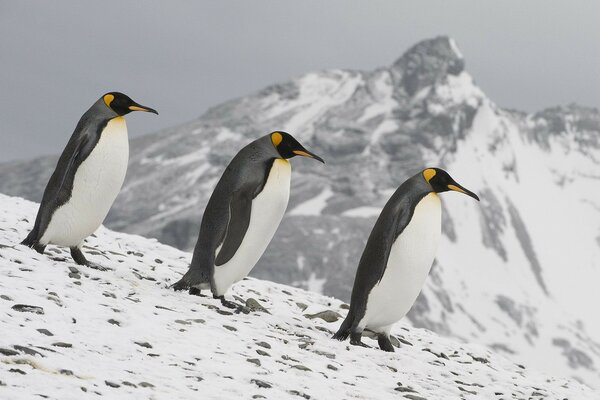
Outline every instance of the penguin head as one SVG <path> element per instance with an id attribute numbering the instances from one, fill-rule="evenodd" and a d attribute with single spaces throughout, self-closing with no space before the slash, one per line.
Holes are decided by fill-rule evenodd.
<path id="1" fill-rule="evenodd" d="M 120 116 L 123 116 L 133 111 L 139 111 L 150 112 L 158 115 L 157 111 L 151 108 L 138 104 L 125 94 L 118 92 L 110 92 L 102 96 L 103 102 L 107 107 Z"/>
<path id="2" fill-rule="evenodd" d="M 312 158 L 324 163 L 322 158 L 307 150 L 292 136 L 288 133 L 281 131 L 275 131 L 270 134 L 270 138 L 273 145 L 279 154 L 284 159 L 288 159 L 297 156 L 302 156 Z"/>
<path id="3" fill-rule="evenodd" d="M 428 168 L 422 171 L 422 176 L 425 180 L 432 188 L 434 192 L 439 193 L 449 191 L 454 191 L 465 194 L 479 201 L 479 197 L 474 193 L 465 188 L 459 184 L 444 170 L 437 168 Z"/>

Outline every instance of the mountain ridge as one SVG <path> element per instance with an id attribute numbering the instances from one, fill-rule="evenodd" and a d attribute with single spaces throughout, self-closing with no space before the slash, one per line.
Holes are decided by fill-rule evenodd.
<path id="1" fill-rule="evenodd" d="M 600 326 L 594 307 L 600 297 L 592 282 L 600 281 L 600 268 L 595 260 L 600 259 L 600 208 L 598 187 L 600 151 L 600 113 L 594 108 L 565 106 L 524 115 L 500 108 L 474 83 L 449 38 L 442 37 L 417 44 L 391 66 L 369 71 L 330 70 L 306 74 L 298 78 L 216 106 L 192 122 L 132 141 L 127 181 L 106 222 L 109 227 L 159 238 L 163 242 L 189 250 L 196 241 L 202 212 L 218 178 L 233 155 L 248 142 L 275 129 L 287 130 L 328 162 L 324 167 L 294 159 L 289 209 L 271 245 L 253 272 L 253 276 L 313 289 L 348 300 L 358 260 L 375 219 L 388 197 L 404 180 L 426 166 L 438 166 L 448 170 L 456 180 L 480 194 L 482 204 L 476 205 L 444 193 L 443 236 L 435 265 L 423 291 L 408 317 L 415 326 L 427 328 L 448 336 L 486 344 L 551 373 L 575 377 L 591 384 L 600 378 Z M 0 191 L 39 200 L 54 160 L 49 158 L 0 166 Z"/>

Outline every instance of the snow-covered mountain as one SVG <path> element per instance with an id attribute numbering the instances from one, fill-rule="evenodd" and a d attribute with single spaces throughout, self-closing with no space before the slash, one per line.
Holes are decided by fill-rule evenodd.
<path id="1" fill-rule="evenodd" d="M 578 106 L 559 107 L 532 114 L 502 109 L 484 94 L 465 70 L 465 60 L 452 39 L 441 37 L 416 44 L 392 65 L 372 71 L 333 70 L 314 73 L 214 107 L 195 121 L 132 141 L 132 155 L 126 183 L 106 223 L 109 227 L 152 237 L 187 250 L 195 243 L 203 209 L 218 178 L 233 155 L 248 142 L 275 129 L 286 130 L 327 161 L 326 166 L 306 160 L 293 160 L 293 184 L 289 210 L 271 246 L 254 271 L 254 275 L 348 300 L 357 263 L 378 211 L 400 183 L 425 166 L 443 166 L 458 181 L 481 196 L 481 204 L 454 193 L 444 194 L 444 234 L 434 269 L 423 292 L 409 316 L 412 325 L 464 340 L 479 342 L 553 374 L 570 375 L 600 388 L 600 320 L 598 316 L 600 267 L 600 111 Z M 38 200 L 57 159 L 51 157 L 0 165 L 0 192 Z"/>
<path id="2" fill-rule="evenodd" d="M 397 348 L 395 353 L 355 347 L 329 338 L 339 325 L 348 306 L 336 299 L 265 281 L 249 279 L 234 286 L 230 296 L 247 305 L 249 314 L 234 314 L 210 297 L 196 297 L 166 289 L 186 270 L 190 255 L 147 238 L 117 233 L 102 228 L 87 243 L 89 257 L 112 270 L 102 272 L 75 265 L 65 249 L 49 246 L 47 254 L 41 255 L 23 246 L 0 248 L 0 325 L 0 398 L 14 400 L 40 398 L 59 400 L 97 398 L 120 399 L 238 399 L 242 398 L 295 399 L 442 399 L 457 398 L 502 399 L 527 398 L 596 400 L 600 393 L 574 381 L 552 378 L 506 359 L 481 346 L 457 343 L 428 331 L 399 323 L 394 330 Z M 0 244 L 16 243 L 28 231 L 37 204 L 0 195 Z M 366 343 L 377 345 L 367 338 Z"/>

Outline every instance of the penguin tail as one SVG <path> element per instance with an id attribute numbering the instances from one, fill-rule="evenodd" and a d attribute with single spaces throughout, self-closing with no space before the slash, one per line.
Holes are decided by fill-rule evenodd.
<path id="1" fill-rule="evenodd" d="M 353 319 L 349 313 L 348 315 L 341 325 L 339 329 L 332 337 L 333 339 L 337 340 L 342 341 L 346 340 L 349 336 L 351 332 L 352 321 Z"/>
<path id="2" fill-rule="evenodd" d="M 32 230 L 28 235 L 21 243 L 21 244 L 26 246 L 32 248 L 38 252 L 38 253 L 43 254 L 45 247 L 45 246 L 39 243 L 35 230 Z"/>

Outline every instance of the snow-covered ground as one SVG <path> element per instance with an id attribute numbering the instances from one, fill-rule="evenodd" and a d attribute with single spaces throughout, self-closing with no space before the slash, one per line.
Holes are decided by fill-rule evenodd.
<path id="1" fill-rule="evenodd" d="M 498 356 L 482 346 L 459 343 L 398 322 L 392 333 L 402 342 L 395 353 L 353 347 L 330 339 L 347 310 L 340 300 L 269 282 L 250 278 L 234 286 L 228 296 L 246 304 L 252 311 L 247 314 L 233 314 L 210 297 L 196 297 L 166 289 L 186 270 L 190 255 L 146 238 L 113 232 L 102 227 L 84 248 L 90 259 L 112 269 L 102 272 L 75 265 L 65 249 L 49 246 L 44 256 L 22 246 L 0 248 L 0 398 L 13 400 L 38 398 L 59 399 L 171 399 L 249 399 L 253 398 L 370 399 L 405 398 L 414 400 L 467 398 L 478 399 L 600 399 L 600 393 L 574 381 L 552 378 Z M 12 246 L 23 238 L 32 224 L 38 206 L 25 200 L 0 195 L 0 244 Z"/>

